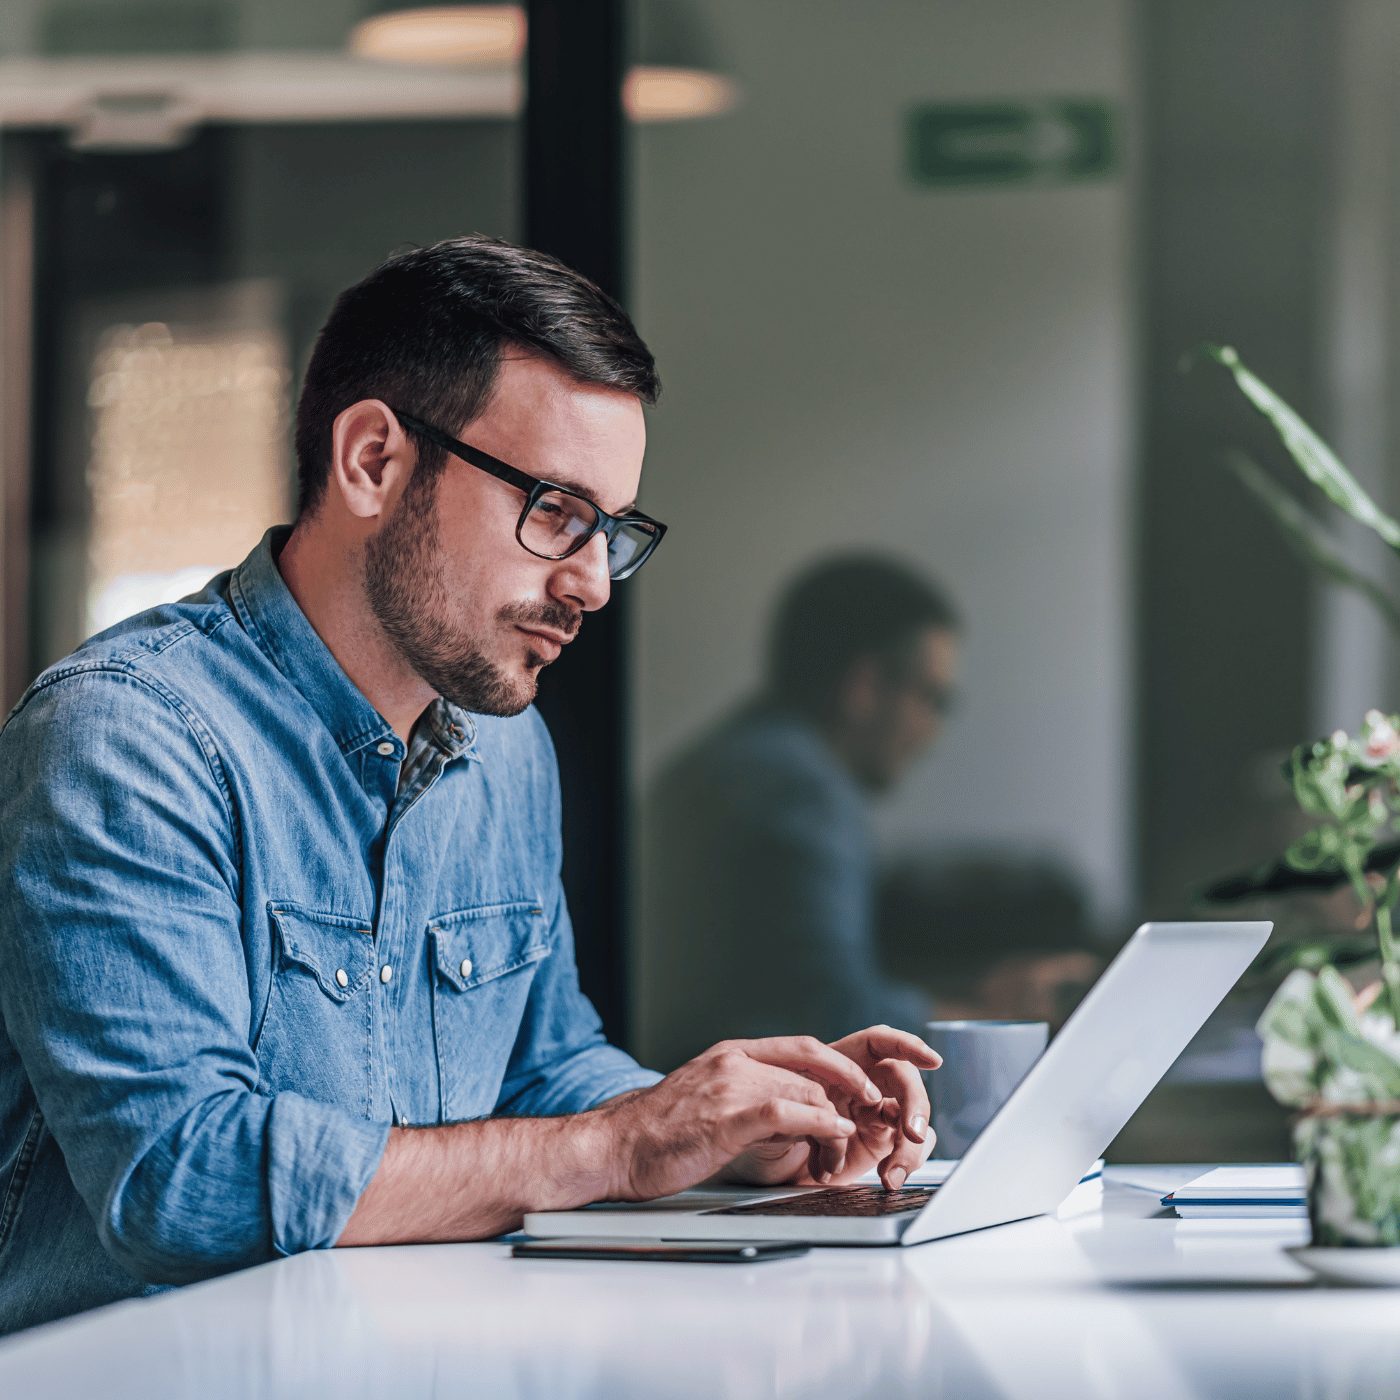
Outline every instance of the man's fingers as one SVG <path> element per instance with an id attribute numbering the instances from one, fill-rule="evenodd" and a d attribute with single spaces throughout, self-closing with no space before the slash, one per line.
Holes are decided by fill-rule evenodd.
<path id="1" fill-rule="evenodd" d="M 921 1164 L 927 1155 L 925 1144 L 928 1135 L 928 1101 L 916 1071 L 906 1063 L 898 1061 L 884 1061 L 872 1068 L 872 1074 L 883 1084 L 891 1098 L 898 1102 L 900 1110 L 889 1154 L 878 1165 L 879 1175 L 886 1186 L 892 1189 L 902 1186 L 907 1176 Z M 908 1082 L 912 1075 L 914 1086 Z"/>
<path id="2" fill-rule="evenodd" d="M 905 1060 L 924 1070 L 937 1069 L 942 1063 L 942 1057 L 915 1034 L 880 1025 L 856 1032 L 835 1042 L 834 1048 L 866 1064 L 885 1059 Z"/>
<path id="3" fill-rule="evenodd" d="M 929 1098 L 919 1073 L 912 1065 L 900 1060 L 884 1060 L 871 1067 L 871 1075 L 879 1084 L 886 1096 L 896 1098 L 902 1109 L 899 1125 L 905 1138 L 911 1142 L 922 1143 L 927 1132 L 930 1116 Z"/>
<path id="4" fill-rule="evenodd" d="M 842 1139 L 834 1142 L 828 1141 L 817 1143 L 818 1173 L 816 1180 L 827 1182 L 844 1168 L 847 1154 L 847 1139 Z"/>
<path id="5" fill-rule="evenodd" d="M 839 1114 L 830 1105 L 820 1106 L 799 1103 L 787 1098 L 775 1097 L 750 1106 L 738 1115 L 736 1124 L 747 1139 L 746 1146 L 773 1136 L 816 1138 L 821 1143 L 844 1141 L 855 1132 L 855 1124 Z"/>
<path id="6" fill-rule="evenodd" d="M 861 1103 L 879 1103 L 881 1092 L 858 1063 L 837 1049 L 809 1036 L 789 1036 L 738 1042 L 743 1051 L 757 1061 L 814 1078 Z"/>
<path id="7" fill-rule="evenodd" d="M 761 1092 L 818 1107 L 829 1106 L 839 1113 L 840 1107 L 834 1104 L 827 1089 L 820 1083 L 789 1069 L 756 1061 L 749 1068 L 752 1084 L 762 1086 Z"/>

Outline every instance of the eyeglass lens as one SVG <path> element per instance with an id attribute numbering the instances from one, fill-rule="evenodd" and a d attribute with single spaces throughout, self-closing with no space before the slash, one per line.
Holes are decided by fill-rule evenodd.
<path id="1" fill-rule="evenodd" d="M 594 527 L 598 514 L 586 499 L 559 491 L 551 491 L 543 494 L 527 514 L 521 530 L 521 542 L 531 551 L 548 558 L 562 558 L 572 552 Z M 639 525 L 623 525 L 608 543 L 609 573 L 614 579 L 634 565 L 653 542 L 653 532 Z"/>

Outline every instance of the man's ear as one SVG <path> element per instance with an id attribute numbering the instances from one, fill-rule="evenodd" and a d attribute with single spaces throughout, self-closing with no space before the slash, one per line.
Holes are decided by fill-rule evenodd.
<path id="1" fill-rule="evenodd" d="M 365 520 L 376 519 L 385 513 L 405 487 L 416 462 L 416 452 L 393 413 L 381 400 L 361 400 L 341 411 L 333 421 L 330 488 L 338 493 L 350 514 Z"/>

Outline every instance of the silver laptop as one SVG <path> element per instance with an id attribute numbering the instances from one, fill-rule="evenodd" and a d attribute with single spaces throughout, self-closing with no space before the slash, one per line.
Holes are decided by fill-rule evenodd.
<path id="1" fill-rule="evenodd" d="M 644 1203 L 602 1203 L 571 1211 L 527 1213 L 523 1229 L 534 1237 L 650 1238 L 674 1240 L 798 1240 L 813 1244 L 910 1245 L 1054 1211 L 1130 1118 L 1265 944 L 1272 927 L 1268 922 L 1147 923 L 1137 930 L 1014 1092 L 941 1186 L 796 1188 L 764 1188 L 748 1194 L 695 1191 Z"/>

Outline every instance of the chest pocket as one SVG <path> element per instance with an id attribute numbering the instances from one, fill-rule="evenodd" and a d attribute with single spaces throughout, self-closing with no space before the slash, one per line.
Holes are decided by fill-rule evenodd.
<path id="1" fill-rule="evenodd" d="M 461 910 L 433 917 L 428 927 L 433 969 L 433 1016 L 442 1120 L 448 1121 L 485 1115 L 494 1109 L 537 965 L 550 952 L 550 932 L 539 903 L 518 900 Z"/>
<path id="2" fill-rule="evenodd" d="M 272 1092 L 290 1090 L 363 1116 L 370 1116 L 374 948 L 370 923 L 353 917 L 313 911 L 292 902 L 269 902 L 274 960 L 267 1008 L 253 1043 L 260 1070 L 261 1087 Z"/>

